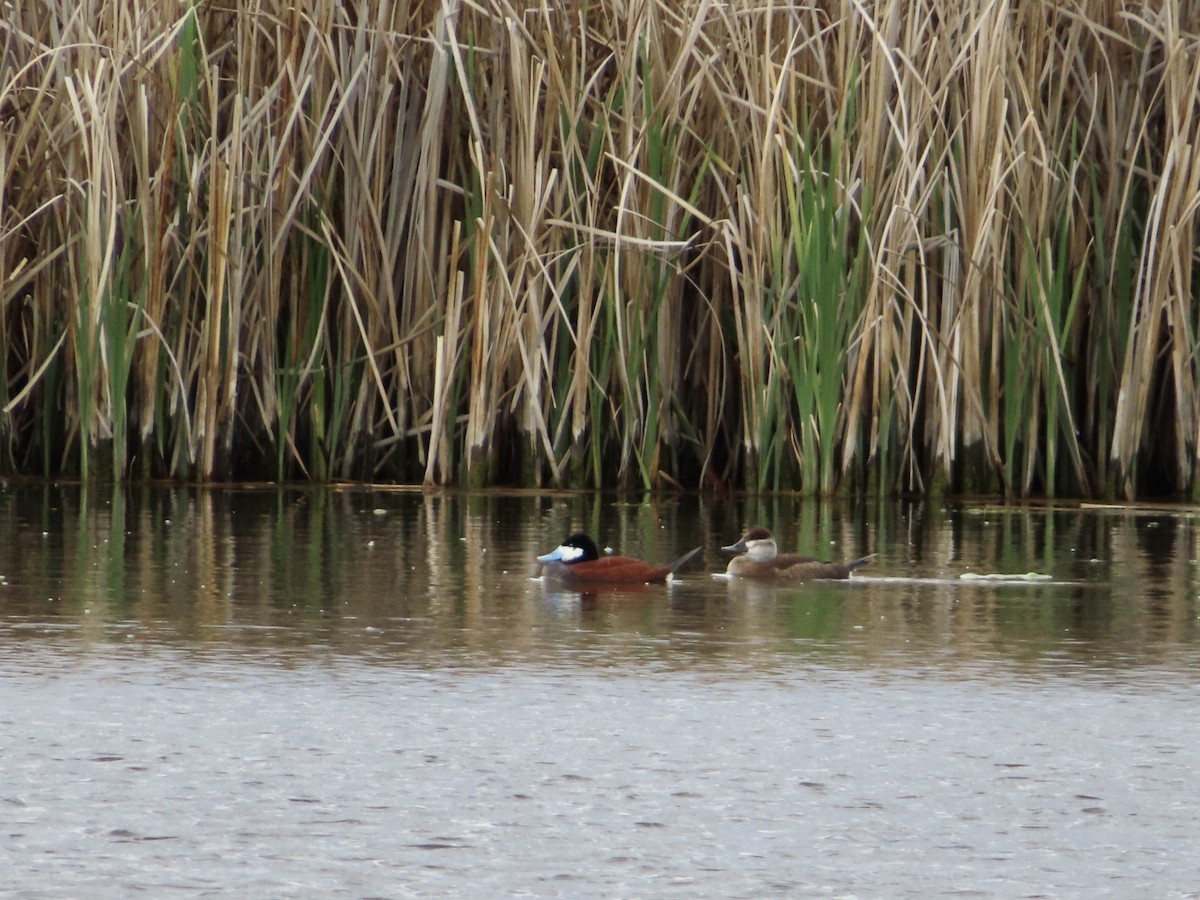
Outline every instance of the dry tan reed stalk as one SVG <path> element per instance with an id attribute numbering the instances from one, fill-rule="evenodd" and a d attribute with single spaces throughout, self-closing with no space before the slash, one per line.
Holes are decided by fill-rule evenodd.
<path id="1" fill-rule="evenodd" d="M 1200 423 L 1200 395 L 1197 391 L 1196 356 L 1197 331 L 1192 273 L 1196 250 L 1196 221 L 1200 208 L 1200 118 L 1196 111 L 1196 98 L 1200 93 L 1200 51 L 1195 36 L 1182 34 L 1178 10 L 1167 4 L 1156 19 L 1145 18 L 1140 23 L 1163 50 L 1162 70 L 1156 73 L 1163 101 L 1161 169 L 1152 185 L 1143 253 L 1138 273 L 1134 319 L 1129 334 L 1116 408 L 1111 456 L 1123 478 L 1123 490 L 1128 498 L 1136 493 L 1134 463 L 1143 446 L 1150 413 L 1149 396 L 1161 352 L 1158 335 L 1165 332 L 1167 367 L 1174 392 L 1172 434 L 1176 485 L 1192 484 L 1196 474 L 1197 428 Z"/>

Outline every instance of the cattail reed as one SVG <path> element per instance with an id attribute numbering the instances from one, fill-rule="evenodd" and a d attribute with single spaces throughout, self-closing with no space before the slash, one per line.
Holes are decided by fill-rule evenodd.
<path id="1" fill-rule="evenodd" d="M 610 2 L 282 2 L 69 4 L 13 0 L 0 21 L 0 465 L 9 473 L 98 478 L 397 480 L 434 484 L 781 490 L 1103 496 L 1200 493 L 1196 218 L 1200 209 L 1200 17 L 1190 4 L 1079 0 L 1062 6 L 964 0 L 786 3 Z"/>

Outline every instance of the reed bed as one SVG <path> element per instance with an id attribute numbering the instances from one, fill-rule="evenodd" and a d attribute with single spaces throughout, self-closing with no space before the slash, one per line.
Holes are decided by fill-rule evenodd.
<path id="1" fill-rule="evenodd" d="M 1200 493 L 1196 218 L 1200 207 L 1200 3 L 1099 0 L 1030 4 L 978 0 L 779 2 L 422 0 L 67 3 L 9 0 L 0 11 L 0 471 L 108 479 L 286 478 L 396 480 L 437 484 L 787 490 L 1101 496 Z"/>

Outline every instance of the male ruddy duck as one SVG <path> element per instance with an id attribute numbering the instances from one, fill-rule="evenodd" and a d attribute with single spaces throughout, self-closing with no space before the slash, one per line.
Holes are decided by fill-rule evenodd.
<path id="1" fill-rule="evenodd" d="M 585 533 L 574 533 L 554 550 L 536 558 L 544 567 L 544 578 L 568 584 L 640 584 L 665 582 L 701 549 L 695 548 L 669 565 L 656 565 L 624 556 L 601 556 L 594 541 Z"/>
<path id="2" fill-rule="evenodd" d="M 850 562 L 838 563 L 795 555 L 779 555 L 776 543 L 770 531 L 759 525 L 747 529 L 737 543 L 721 548 L 726 552 L 738 554 L 728 565 L 726 572 L 731 576 L 748 578 L 802 581 L 821 579 L 847 579 L 853 571 L 871 559 L 874 554 Z"/>

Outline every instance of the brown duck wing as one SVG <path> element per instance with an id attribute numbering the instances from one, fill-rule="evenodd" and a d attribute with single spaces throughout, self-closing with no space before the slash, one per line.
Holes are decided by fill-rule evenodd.
<path id="1" fill-rule="evenodd" d="M 583 582 L 632 584 L 664 581 L 671 570 L 669 566 L 655 566 L 640 560 L 618 556 L 608 556 L 595 560 L 574 564 L 568 567 L 570 577 L 576 581 Z"/>
<path id="2" fill-rule="evenodd" d="M 794 580 L 847 579 L 853 571 L 868 561 L 870 556 L 849 562 L 837 562 L 823 561 L 802 557 L 779 557 L 776 561 L 779 565 L 779 576 Z"/>
<path id="3" fill-rule="evenodd" d="M 769 562 L 780 568 L 788 568 L 795 565 L 804 565 L 808 564 L 825 565 L 833 565 L 833 563 L 815 558 L 794 554 L 782 554 L 777 556 Z"/>

